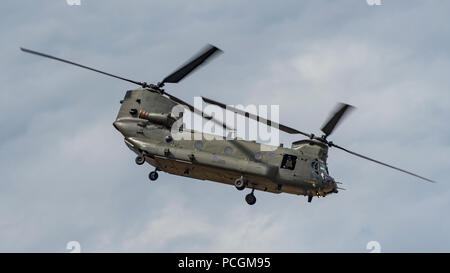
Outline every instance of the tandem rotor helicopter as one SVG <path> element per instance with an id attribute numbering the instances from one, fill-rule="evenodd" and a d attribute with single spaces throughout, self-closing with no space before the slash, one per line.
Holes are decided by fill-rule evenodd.
<path id="1" fill-rule="evenodd" d="M 262 151 L 260 143 L 235 138 L 231 139 L 226 138 L 207 140 L 197 140 L 193 137 L 188 139 L 176 140 L 171 136 L 171 126 L 183 116 L 171 116 L 173 106 L 181 105 L 208 120 L 220 125 L 225 129 L 230 129 L 226 124 L 206 114 L 184 101 L 170 94 L 163 89 L 166 83 L 177 83 L 212 57 L 222 51 L 213 45 L 207 45 L 194 57 L 160 82 L 154 85 L 128 79 L 66 60 L 21 47 L 22 51 L 70 64 L 135 84 L 141 87 L 126 92 L 116 119 L 112 125 L 124 136 L 125 143 L 137 156 L 135 161 L 139 166 L 146 162 L 156 168 L 148 174 L 151 181 L 157 180 L 159 170 L 172 174 L 202 180 L 208 180 L 233 185 L 240 191 L 248 188 L 252 191 L 244 197 L 247 203 L 252 206 L 256 201 L 254 190 L 266 191 L 273 193 L 287 193 L 307 196 L 310 203 L 314 196 L 323 197 L 338 192 L 340 183 L 330 176 L 327 164 L 328 149 L 334 147 L 356 156 L 408 174 L 429 182 L 435 183 L 429 179 L 349 150 L 334 143 L 328 139 L 340 121 L 353 106 L 346 104 L 339 104 L 336 110 L 321 128 L 322 136 L 306 133 L 224 104 L 214 100 L 203 97 L 204 102 L 215 105 L 235 113 L 279 129 L 285 133 L 304 135 L 306 139 L 293 142 L 291 148 L 277 147 L 272 151 Z M 182 133 L 195 134 L 191 129 Z"/>

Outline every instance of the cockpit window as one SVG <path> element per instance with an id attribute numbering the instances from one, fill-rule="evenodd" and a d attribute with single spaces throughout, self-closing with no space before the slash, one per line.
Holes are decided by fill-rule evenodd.
<path id="1" fill-rule="evenodd" d="M 323 161 L 315 159 L 311 164 L 311 168 L 317 172 L 322 172 L 326 174 L 328 174 L 328 170 L 326 165 Z"/>
<path id="2" fill-rule="evenodd" d="M 320 170 L 322 171 L 326 171 L 325 164 L 322 162 L 320 162 L 319 165 Z"/>
<path id="3" fill-rule="evenodd" d="M 323 161 L 319 161 L 319 166 L 320 172 L 322 172 L 326 174 L 328 174 L 328 169 L 326 165 Z"/>

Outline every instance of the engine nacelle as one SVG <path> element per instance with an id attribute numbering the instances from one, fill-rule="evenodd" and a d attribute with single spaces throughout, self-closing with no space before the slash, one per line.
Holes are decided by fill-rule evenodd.
<path id="1" fill-rule="evenodd" d="M 169 114 L 163 113 L 151 113 L 144 110 L 140 110 L 139 113 L 138 117 L 142 119 L 144 119 L 156 124 L 163 125 L 169 128 L 171 128 L 171 127 L 176 120 Z"/>

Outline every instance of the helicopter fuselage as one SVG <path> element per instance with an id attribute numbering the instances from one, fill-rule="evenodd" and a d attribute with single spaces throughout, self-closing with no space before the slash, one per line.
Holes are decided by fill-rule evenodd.
<path id="1" fill-rule="evenodd" d="M 309 196 L 323 196 L 337 192 L 336 182 L 328 173 L 326 162 L 328 150 L 328 146 L 316 140 L 307 139 L 294 142 L 291 148 L 275 147 L 269 150 L 261 148 L 260 143 L 235 138 L 231 139 L 214 136 L 186 130 L 180 133 L 183 137 L 173 137 L 171 126 L 176 120 L 171 114 L 173 107 L 179 104 L 162 95 L 160 91 L 150 88 L 141 88 L 128 91 L 121 103 L 121 108 L 113 126 L 124 135 L 126 145 L 139 156 L 143 156 L 148 163 L 154 166 L 158 170 L 177 175 L 202 180 L 208 180 L 233 185 L 237 179 L 244 179 L 247 188 L 275 193 L 288 193 Z"/>

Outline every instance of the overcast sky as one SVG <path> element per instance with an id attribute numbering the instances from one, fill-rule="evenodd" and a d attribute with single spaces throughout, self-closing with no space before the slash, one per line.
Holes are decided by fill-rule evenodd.
<path id="1" fill-rule="evenodd" d="M 272 251 L 277 252 L 368 252 L 365 245 L 370 241 L 379 241 L 383 252 L 411 252 L 450 251 L 450 187 L 448 179 L 450 146 L 450 76 L 450 25 L 448 19 L 449 1 L 382 0 L 382 6 L 369 6 L 365 0 L 330 1 L 247 1 L 243 0 L 155 1 L 81 0 L 81 6 L 68 6 L 65 0 L 16 1 L 6 0 L 0 9 L 1 55 L 0 77 L 2 86 L 0 105 L 0 251 L 65 252 L 68 241 L 79 241 L 83 252 L 111 251 L 116 252 Z M 345 120 L 332 136 L 333 142 L 361 153 L 416 172 L 440 182 L 434 185 L 331 148 L 328 161 L 330 172 L 347 190 L 308 203 L 304 196 L 256 192 L 257 204 L 249 207 L 244 200 L 245 194 L 230 186 L 178 177 L 161 172 L 157 182 L 150 183 L 146 175 L 153 169 L 150 165 L 137 166 L 134 162 L 135 155 L 124 145 L 122 136 L 112 126 L 125 91 L 136 87 L 131 84 L 64 64 L 19 52 L 21 46 L 52 54 L 140 81 L 158 82 L 206 44 L 211 43 L 223 49 L 225 53 L 177 85 L 166 86 L 167 91 L 193 103 L 193 97 L 201 95 L 232 104 L 279 104 L 281 122 L 304 131 L 316 133 L 337 102 L 345 102 L 358 107 Z M 301 137 L 281 135 L 285 146 Z"/>

